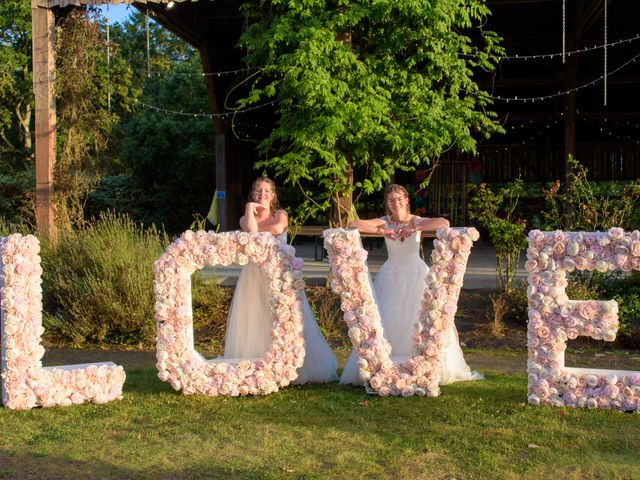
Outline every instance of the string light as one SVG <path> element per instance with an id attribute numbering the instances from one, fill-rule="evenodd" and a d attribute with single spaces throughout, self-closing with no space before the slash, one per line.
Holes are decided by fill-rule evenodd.
<path id="1" fill-rule="evenodd" d="M 135 100 L 135 102 L 146 108 L 148 108 L 159 112 L 176 115 L 195 118 L 225 118 L 244 113 L 264 107 L 273 105 L 277 103 L 275 100 L 270 102 L 246 108 L 223 113 L 193 113 L 177 111 L 151 105 L 139 100 Z"/>
<path id="2" fill-rule="evenodd" d="M 610 72 L 605 76 L 603 75 L 587 83 L 577 87 L 553 94 L 546 95 L 535 97 L 523 97 L 519 98 L 518 96 L 512 97 L 505 97 L 490 95 L 488 96 L 494 100 L 503 101 L 510 102 L 508 101 L 525 102 L 531 101 L 532 102 L 546 100 L 558 97 L 581 90 L 588 87 L 595 85 L 607 77 L 616 73 L 637 60 L 640 56 L 640 54 L 638 54 L 614 70 Z"/>
<path id="3" fill-rule="evenodd" d="M 607 49 L 608 25 L 608 0 L 604 0 L 604 46 L 605 44 L 604 51 L 604 70 L 603 74 L 604 78 L 604 106 L 608 105 L 607 104 L 607 62 L 608 64 Z"/>
<path id="4" fill-rule="evenodd" d="M 498 61 L 513 60 L 521 60 L 546 59 L 551 59 L 559 57 L 562 57 L 564 62 L 564 57 L 588 52 L 605 48 L 616 46 L 627 43 L 631 43 L 640 40 L 640 33 L 635 36 L 608 43 L 602 44 L 566 52 L 566 51 L 555 53 L 524 55 L 509 55 L 498 57 Z M 460 54 L 461 56 L 471 58 L 476 58 L 478 54 Z"/>
<path id="5" fill-rule="evenodd" d="M 257 69 L 253 68 L 244 68 L 240 69 L 230 70 L 225 71 L 209 72 L 201 72 L 197 73 L 191 72 L 180 73 L 166 72 L 150 72 L 150 75 L 161 77 L 192 77 L 196 76 L 199 77 L 216 76 L 218 77 L 226 75 L 233 75 L 241 73 L 248 73 Z"/>

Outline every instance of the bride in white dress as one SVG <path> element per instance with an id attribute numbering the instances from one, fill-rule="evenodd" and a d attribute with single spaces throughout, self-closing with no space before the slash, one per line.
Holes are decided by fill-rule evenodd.
<path id="1" fill-rule="evenodd" d="M 391 355 L 395 361 L 402 363 L 409 357 L 418 353 L 413 342 L 413 336 L 419 313 L 421 301 L 425 286 L 425 279 L 429 269 L 419 255 L 421 230 L 433 230 L 450 224 L 445 218 L 421 218 L 410 213 L 408 192 L 402 185 L 392 184 L 385 188 L 385 205 L 388 215 L 378 219 L 353 221 L 349 226 L 363 233 L 380 233 L 384 235 L 388 258 L 379 270 L 373 283 L 373 290 L 381 318 L 384 335 L 392 347 Z M 454 324 L 448 332 L 449 346 L 441 352 L 442 373 L 439 384 L 444 385 L 458 381 L 484 379 L 481 375 L 475 372 L 471 372 L 465 360 L 460 346 L 456 327 Z M 352 352 L 343 371 L 340 382 L 345 384 L 364 385 L 359 376 L 356 354 Z"/>
<path id="2" fill-rule="evenodd" d="M 271 317 L 270 294 L 268 280 L 256 264 L 250 263 L 243 268 L 236 285 L 227 323 L 224 354 L 224 358 L 254 358 L 263 356 L 271 344 Z M 281 242 L 285 243 L 288 224 L 287 212 L 279 208 L 274 181 L 266 177 L 261 177 L 254 181 L 249 199 L 245 208 L 245 214 L 240 220 L 241 229 L 250 232 L 270 232 Z M 298 378 L 291 383 L 297 384 L 329 382 L 337 379 L 337 363 L 336 358 L 318 327 L 306 296 L 303 295 L 302 307 L 304 324 L 305 357 L 303 366 L 298 369 Z"/>

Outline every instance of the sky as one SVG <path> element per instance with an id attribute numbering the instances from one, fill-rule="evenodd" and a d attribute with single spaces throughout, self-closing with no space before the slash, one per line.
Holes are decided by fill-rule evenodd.
<path id="1" fill-rule="evenodd" d="M 117 23 L 121 23 L 129 14 L 131 12 L 135 10 L 133 6 L 128 6 L 127 4 L 121 3 L 122 4 L 108 5 L 103 5 L 99 7 L 102 11 L 102 15 L 109 18 L 109 24 Z"/>

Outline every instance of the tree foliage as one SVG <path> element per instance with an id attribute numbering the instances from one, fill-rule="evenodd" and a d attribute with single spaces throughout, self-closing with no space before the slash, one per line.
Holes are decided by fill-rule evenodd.
<path id="1" fill-rule="evenodd" d="M 100 176 L 108 171 L 113 153 L 109 145 L 118 135 L 119 111 L 128 111 L 139 93 L 132 83 L 131 69 L 118 54 L 117 45 L 107 43 L 106 21 L 96 8 L 80 8 L 69 10 L 56 27 L 56 54 L 57 78 L 56 85 L 58 132 L 57 157 L 55 167 L 55 186 L 56 222 L 59 228 L 68 228 L 84 225 L 84 206 L 89 193 L 96 185 Z"/>
<path id="2" fill-rule="evenodd" d="M 248 94 L 238 102 L 243 106 L 278 100 L 278 121 L 272 132 L 259 146 L 266 158 L 257 166 L 269 168 L 288 183 L 299 185 L 307 197 L 299 213 L 305 215 L 326 209 L 332 201 L 354 189 L 369 193 L 381 189 L 397 170 L 407 170 L 437 157 L 447 149 L 456 148 L 462 151 L 474 151 L 478 134 L 486 136 L 500 130 L 487 108 L 491 101 L 472 79 L 474 69 L 491 70 L 501 49 L 495 34 L 482 29 L 483 21 L 490 12 L 482 0 L 380 0 L 376 1 L 316 0 L 262 0 L 244 7 L 249 24 L 239 43 L 247 50 L 246 62 L 260 70 L 252 78 Z"/>
<path id="3" fill-rule="evenodd" d="M 209 108 L 198 54 L 193 48 L 153 21 L 149 22 L 150 51 L 147 57 L 146 15 L 134 12 L 123 23 L 107 26 L 104 18 L 97 9 L 68 7 L 59 11 L 56 32 L 57 155 L 55 169 L 55 200 L 58 226 L 64 228 L 84 225 L 86 214 L 94 218 L 102 210 L 113 209 L 129 213 L 138 221 L 168 225 L 171 230 L 182 230 L 192 222 L 192 212 L 207 212 L 215 184 L 212 125 L 209 118 L 174 115 L 168 111 L 207 112 Z M 31 55 L 31 4 L 23 0 L 1 0 L 0 5 L 0 216 L 11 222 L 34 222 L 33 201 L 34 188 L 32 60 Z M 156 110 L 143 106 L 149 105 L 169 111 Z M 107 45 L 107 27 L 111 41 Z"/>
<path id="4" fill-rule="evenodd" d="M 33 221 L 32 198 L 35 184 L 34 171 L 32 127 L 32 118 L 34 103 L 32 91 L 31 44 L 31 11 L 29 2 L 18 0 L 3 0 L 0 4 L 0 215 L 13 223 L 22 220 Z"/>
<path id="5" fill-rule="evenodd" d="M 128 166 L 130 177 L 118 182 L 111 181 L 103 183 L 98 193 L 106 200 L 106 189 L 126 182 L 132 190 L 141 194 L 132 205 L 130 196 L 120 206 L 138 220 L 148 224 L 162 225 L 170 231 L 183 231 L 193 222 L 193 213 L 204 213 L 208 210 L 215 187 L 214 139 L 212 120 L 205 116 L 180 115 L 170 112 L 209 112 L 209 107 L 199 55 L 193 48 L 154 22 L 150 23 L 151 50 L 147 59 L 144 15 L 134 13 L 129 20 L 115 30 L 114 36 L 133 68 L 135 77 L 143 89 L 140 104 L 131 118 L 121 126 L 124 133 L 121 150 L 122 162 Z"/>

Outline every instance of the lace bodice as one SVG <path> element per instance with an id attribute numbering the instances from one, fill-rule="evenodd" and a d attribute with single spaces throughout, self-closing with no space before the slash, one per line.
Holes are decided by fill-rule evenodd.
<path id="1" fill-rule="evenodd" d="M 420 252 L 420 232 L 416 232 L 403 241 L 399 240 L 392 240 L 385 237 L 385 242 L 388 254 L 388 261 L 395 263 L 401 263 L 421 261 Z"/>
<path id="2" fill-rule="evenodd" d="M 390 217 L 389 216 L 385 216 L 380 218 L 384 223 L 384 227 L 385 229 L 394 230 L 398 230 L 408 225 L 410 223 L 408 222 L 398 222 L 392 221 Z"/>
<path id="3" fill-rule="evenodd" d="M 421 261 L 420 252 L 421 232 L 417 231 L 403 241 L 385 238 L 385 242 L 388 254 L 388 260 L 394 263 L 397 262 L 403 263 Z M 407 225 L 409 222 L 401 223 L 392 221 L 388 216 L 385 216 L 380 219 L 384 221 L 384 228 L 387 229 L 398 230 Z"/>

